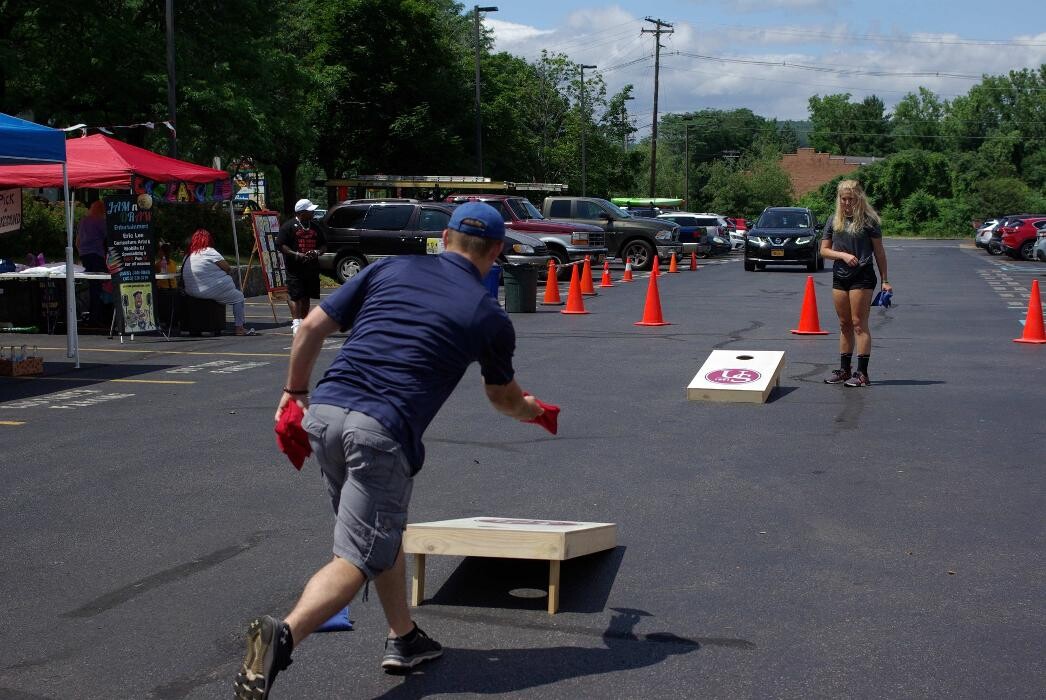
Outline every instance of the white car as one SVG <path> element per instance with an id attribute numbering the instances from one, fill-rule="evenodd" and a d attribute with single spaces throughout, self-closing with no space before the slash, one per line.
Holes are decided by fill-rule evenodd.
<path id="1" fill-rule="evenodd" d="M 985 222 L 981 227 L 977 229 L 975 236 L 975 245 L 980 248 L 984 249 L 991 254 L 997 255 L 1001 252 L 1001 248 L 997 250 L 992 247 L 991 243 L 992 239 L 992 235 L 999 222 L 997 219 L 992 219 Z"/>
<path id="2" fill-rule="evenodd" d="M 1041 228 L 1037 235 L 1036 243 L 1033 249 L 1032 258 L 1042 262 L 1046 262 L 1046 228 Z"/>

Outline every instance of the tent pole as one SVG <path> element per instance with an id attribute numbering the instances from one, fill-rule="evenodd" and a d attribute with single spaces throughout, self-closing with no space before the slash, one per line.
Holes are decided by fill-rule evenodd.
<path id="1" fill-rule="evenodd" d="M 67 312 L 66 316 L 67 330 L 67 357 L 75 359 L 75 368 L 80 369 L 78 341 L 78 335 L 73 248 L 73 209 L 70 194 L 67 162 L 62 162 L 66 228 L 67 237 L 65 250 L 66 272 L 66 298 Z"/>
<path id="2" fill-rule="evenodd" d="M 243 272 L 239 265 L 241 264 L 238 243 L 237 228 L 232 199 L 231 198 L 228 202 L 232 230 L 234 241 L 234 245 L 237 268 L 237 273 L 240 284 L 240 290 L 243 291 L 244 283 Z"/>

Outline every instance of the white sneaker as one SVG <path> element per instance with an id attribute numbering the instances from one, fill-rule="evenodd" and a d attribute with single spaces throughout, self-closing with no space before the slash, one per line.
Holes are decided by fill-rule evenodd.
<path id="1" fill-rule="evenodd" d="M 296 335 L 298 331 L 301 322 L 300 319 L 292 319 L 292 335 Z"/>

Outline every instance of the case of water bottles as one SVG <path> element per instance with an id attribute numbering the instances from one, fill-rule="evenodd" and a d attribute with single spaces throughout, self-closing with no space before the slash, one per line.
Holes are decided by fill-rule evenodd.
<path id="1" fill-rule="evenodd" d="M 24 376 L 39 375 L 43 373 L 43 362 L 36 345 L 29 349 L 28 345 L 14 346 L 0 346 L 0 376 Z"/>

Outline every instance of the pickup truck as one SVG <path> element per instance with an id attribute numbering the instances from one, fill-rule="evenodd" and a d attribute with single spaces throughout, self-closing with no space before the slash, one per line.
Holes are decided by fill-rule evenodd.
<path id="1" fill-rule="evenodd" d="M 563 222 L 544 218 L 539 210 L 525 197 L 500 194 L 451 194 L 446 198 L 447 202 L 481 201 L 490 205 L 500 212 L 508 229 L 526 234 L 542 241 L 548 249 L 548 254 L 557 261 L 557 265 L 562 267 L 568 263 L 582 260 L 588 255 L 593 264 L 601 264 L 608 254 L 605 244 L 605 234 L 600 226 L 581 223 Z"/>
<path id="2" fill-rule="evenodd" d="M 674 222 L 633 216 L 607 200 L 598 198 L 553 196 L 545 198 L 541 212 L 545 217 L 575 224 L 590 224 L 603 228 L 608 255 L 623 260 L 631 259 L 634 268 L 640 270 L 651 270 L 655 254 L 666 262 L 673 252 L 681 259 L 683 247 L 679 240 L 680 226 Z"/>

